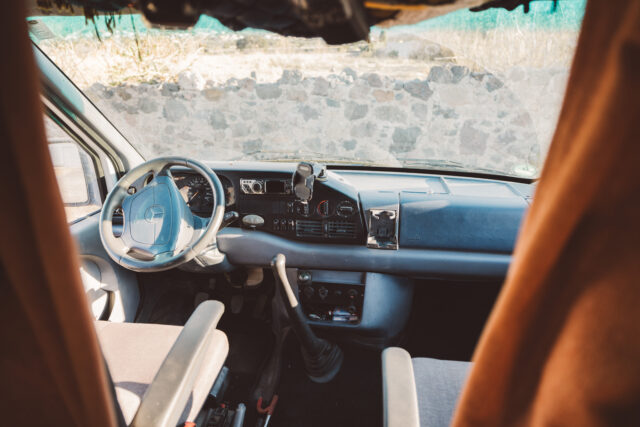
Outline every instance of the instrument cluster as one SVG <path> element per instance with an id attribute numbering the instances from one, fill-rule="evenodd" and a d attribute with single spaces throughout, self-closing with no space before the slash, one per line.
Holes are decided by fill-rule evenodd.
<path id="1" fill-rule="evenodd" d="M 213 210 L 214 200 L 213 192 L 207 180 L 201 175 L 194 173 L 173 172 L 174 180 L 183 198 L 194 214 L 206 217 L 210 216 Z M 225 204 L 227 208 L 232 207 L 236 202 L 235 189 L 231 181 L 226 176 L 218 174 L 220 180 L 225 192 Z"/>

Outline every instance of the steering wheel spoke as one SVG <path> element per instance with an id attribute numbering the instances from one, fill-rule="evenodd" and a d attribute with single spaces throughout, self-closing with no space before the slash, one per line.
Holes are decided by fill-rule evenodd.
<path id="1" fill-rule="evenodd" d="M 103 208 L 100 224 L 100 231 L 102 242 L 112 259 L 127 268 L 137 271 L 159 271 L 171 268 L 188 261 L 214 241 L 224 215 L 224 191 L 219 180 L 213 171 L 201 163 L 187 159 L 170 157 L 152 160 L 138 166 L 122 177 L 108 197 Z M 198 172 L 208 180 L 214 192 L 214 209 L 210 218 L 204 219 L 194 216 L 179 191 L 169 171 L 172 166 L 186 166 Z M 122 234 L 117 242 L 112 232 L 111 222 L 114 208 L 122 206 L 124 224 Z M 154 178 L 138 191 L 128 195 L 127 190 L 132 183 L 151 172 Z"/>
<path id="2" fill-rule="evenodd" d="M 127 253 L 127 255 L 131 256 L 137 259 L 139 259 L 145 261 L 151 261 L 156 259 L 157 255 L 143 248 L 133 247 L 135 248 L 128 248 Z"/>

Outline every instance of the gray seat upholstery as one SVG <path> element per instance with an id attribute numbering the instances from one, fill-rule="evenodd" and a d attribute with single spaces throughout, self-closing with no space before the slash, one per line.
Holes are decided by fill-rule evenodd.
<path id="1" fill-rule="evenodd" d="M 449 361 L 426 358 L 418 358 L 412 359 L 406 350 L 394 347 L 386 349 L 382 355 L 384 421 L 384 425 L 388 427 L 442 427 L 450 424 L 459 396 L 472 364 L 468 362 Z"/>
<path id="2" fill-rule="evenodd" d="M 413 364 L 418 401 L 421 426 L 448 426 L 451 422 L 458 399 L 471 366 L 471 362 L 450 361 L 427 358 L 413 358 Z"/>
<path id="3" fill-rule="evenodd" d="M 127 425 L 131 424 L 146 392 L 184 327 L 153 324 L 119 323 L 96 321 L 97 335 L 114 384 L 117 398 Z M 205 355 L 197 373 L 187 404 L 179 420 L 179 424 L 194 420 L 202 406 L 228 354 L 228 342 L 226 336 L 222 331 L 214 330 Z"/>

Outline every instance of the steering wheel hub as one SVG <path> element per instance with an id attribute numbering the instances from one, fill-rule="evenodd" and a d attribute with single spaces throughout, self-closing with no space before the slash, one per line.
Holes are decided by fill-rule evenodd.
<path id="1" fill-rule="evenodd" d="M 145 211 L 145 215 L 144 217 L 147 222 L 152 223 L 157 223 L 162 222 L 164 215 L 164 208 L 160 205 L 154 205 L 150 207 Z"/>

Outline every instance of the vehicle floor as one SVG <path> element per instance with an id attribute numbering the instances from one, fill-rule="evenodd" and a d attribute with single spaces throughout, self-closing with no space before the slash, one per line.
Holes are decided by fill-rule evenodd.
<path id="1" fill-rule="evenodd" d="M 411 313 L 407 327 L 400 341 L 397 345 L 404 348 L 414 357 L 426 357 L 447 360 L 470 361 L 477 343 L 502 286 L 502 278 L 491 280 L 416 280 Z"/>
<path id="2" fill-rule="evenodd" d="M 280 384 L 278 408 L 273 418 L 274 426 L 301 426 L 308 427 L 331 426 L 382 426 L 382 386 L 380 352 L 344 343 L 339 344 L 344 353 L 344 362 L 341 370 L 331 382 L 324 384 L 316 384 L 306 376 L 299 346 L 294 337 L 289 337 L 285 350 L 285 364 Z"/>
<path id="3" fill-rule="evenodd" d="M 140 274 L 138 278 L 141 289 L 141 303 L 136 322 L 181 325 L 185 324 L 198 302 L 204 299 L 215 299 L 224 303 L 226 309 L 218 327 L 227 334 L 230 346 L 229 355 L 225 364 L 229 369 L 230 382 L 223 399 L 229 408 L 236 408 L 238 403 L 244 403 L 248 408 L 244 425 L 250 427 L 256 426 L 257 415 L 252 398 L 261 370 L 272 349 L 273 337 L 271 330 L 270 300 L 273 295 L 273 279 L 266 274 L 263 284 L 251 289 L 232 286 L 233 281 L 242 282 L 242 277 L 195 274 L 178 271 L 170 271 L 161 273 Z M 340 346 L 345 354 L 342 368 L 334 380 L 325 384 L 316 384 L 307 378 L 296 337 L 291 334 L 285 342 L 281 378 L 277 391 L 279 398 L 274 415 L 269 425 L 274 427 L 283 426 L 377 426 L 382 424 L 382 406 L 380 352 L 341 342 Z"/>

